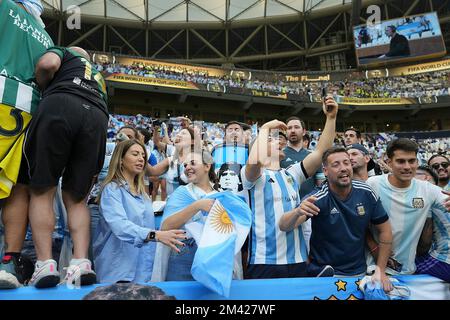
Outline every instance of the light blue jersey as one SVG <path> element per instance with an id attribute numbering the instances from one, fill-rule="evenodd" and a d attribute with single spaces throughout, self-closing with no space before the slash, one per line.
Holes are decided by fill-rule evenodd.
<path id="1" fill-rule="evenodd" d="M 286 213 L 292 210 L 300 204 L 299 187 L 300 183 L 306 180 L 307 176 L 300 162 L 288 168 L 276 171 L 264 169 L 261 176 L 253 183 L 247 180 L 245 176 L 245 170 L 246 166 L 242 167 L 241 173 L 244 189 L 250 190 L 249 203 L 252 210 L 252 224 L 250 236 L 249 251 L 249 264 L 274 264 L 279 265 L 305 262 L 307 258 L 307 249 L 305 240 L 300 226 L 289 232 L 284 232 L 279 229 L 279 219 Z"/>
<path id="2" fill-rule="evenodd" d="M 445 197 L 441 192 L 440 188 L 431 184 L 426 181 L 412 179 L 411 184 L 408 188 L 395 188 L 388 180 L 389 175 L 380 176 L 370 177 L 367 182 L 375 191 L 379 196 L 385 209 L 389 216 L 393 234 L 393 242 L 392 249 L 394 253 L 393 258 L 402 264 L 401 270 L 397 271 L 387 268 L 386 272 L 392 274 L 410 274 L 414 273 L 416 269 L 415 262 L 416 250 L 426 219 L 432 217 L 432 211 L 437 210 L 445 210 L 443 204 Z M 371 255 L 368 255 L 367 263 L 370 269 L 375 263 Z M 374 233 L 376 241 L 377 240 L 376 233 Z"/>

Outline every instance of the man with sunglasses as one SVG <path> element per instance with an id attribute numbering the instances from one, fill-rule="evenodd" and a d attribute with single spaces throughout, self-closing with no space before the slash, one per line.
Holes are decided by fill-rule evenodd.
<path id="1" fill-rule="evenodd" d="M 450 161 L 449 160 L 446 156 L 438 154 L 434 154 L 428 161 L 428 165 L 437 173 L 438 177 L 438 186 L 447 191 L 450 191 L 450 170 L 449 165 Z"/>
<path id="2" fill-rule="evenodd" d="M 415 261 L 417 268 L 416 273 L 423 274 L 428 274 L 450 283 L 450 216 L 449 212 L 437 211 L 432 211 L 432 219 L 429 219 L 423 228 L 418 248 L 417 256 Z M 428 162 L 439 186 L 445 190 L 449 191 L 449 176 L 448 171 L 449 163 L 448 158 L 442 155 L 436 154 L 431 157 Z"/>

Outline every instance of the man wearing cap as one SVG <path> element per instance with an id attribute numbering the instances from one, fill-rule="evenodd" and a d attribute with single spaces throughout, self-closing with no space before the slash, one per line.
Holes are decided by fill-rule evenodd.
<path id="1" fill-rule="evenodd" d="M 370 158 L 369 153 L 363 145 L 355 143 L 357 144 L 351 144 L 346 147 L 348 153 L 350 157 L 351 164 L 353 169 L 353 179 L 354 179 L 366 182 L 369 177 L 368 172 L 375 168 L 375 162 Z"/>
<path id="2" fill-rule="evenodd" d="M 185 117 L 178 117 L 178 118 L 180 122 L 181 129 L 185 129 L 189 127 L 191 123 L 191 120 L 189 118 Z"/>

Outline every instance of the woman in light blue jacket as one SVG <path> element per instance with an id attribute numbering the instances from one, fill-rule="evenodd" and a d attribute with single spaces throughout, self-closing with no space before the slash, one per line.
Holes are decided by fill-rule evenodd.
<path id="1" fill-rule="evenodd" d="M 156 242 L 159 241 L 175 250 L 179 251 L 176 245 L 184 246 L 178 239 L 186 239 L 185 232 L 181 230 L 156 231 L 152 203 L 145 191 L 143 176 L 145 171 L 147 155 L 145 147 L 136 140 L 126 140 L 118 144 L 113 153 L 107 177 L 105 179 L 99 201 L 101 217 L 93 243 L 94 257 L 98 283 L 127 282 L 149 282 L 152 273 Z M 149 169 L 152 175 L 159 175 L 161 170 L 157 166 Z"/>

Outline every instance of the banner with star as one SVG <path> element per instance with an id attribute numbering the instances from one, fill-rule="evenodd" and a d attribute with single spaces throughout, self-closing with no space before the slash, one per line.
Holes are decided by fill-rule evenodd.
<path id="1" fill-rule="evenodd" d="M 264 300 L 268 301 L 275 300 L 356 300 L 365 298 L 359 288 L 359 278 L 288 278 L 284 279 L 233 280 L 232 280 L 228 300 L 249 300 L 253 301 Z M 109 284 L 97 284 L 92 286 L 82 286 L 76 290 L 70 289 L 66 286 L 60 286 L 43 290 L 38 290 L 28 285 L 15 290 L 0 290 L 0 300 L 80 300 L 98 286 L 103 286 Z M 410 295 L 409 300 L 450 300 L 450 284 L 439 279 L 426 275 L 407 275 L 403 276 L 394 276 L 398 281 L 409 288 Z M 148 284 L 161 288 L 166 294 L 173 296 L 178 300 L 197 300 L 205 302 L 205 300 L 224 300 L 224 297 L 197 281 L 169 281 L 167 282 L 153 282 Z"/>

